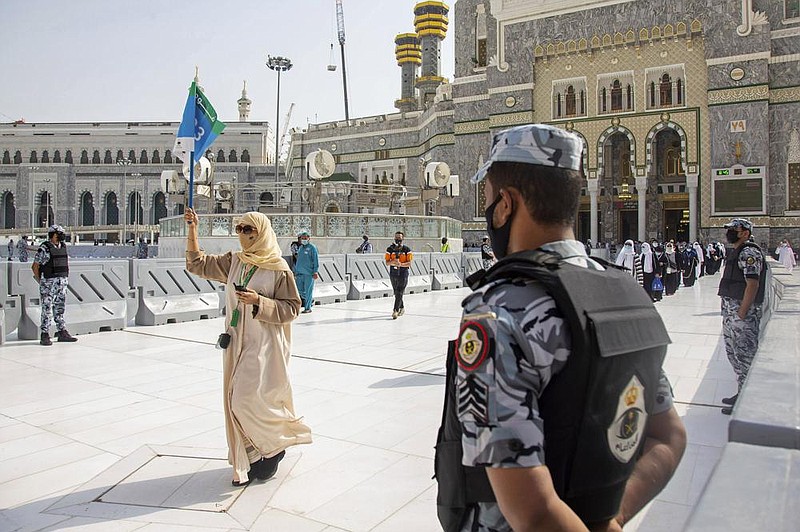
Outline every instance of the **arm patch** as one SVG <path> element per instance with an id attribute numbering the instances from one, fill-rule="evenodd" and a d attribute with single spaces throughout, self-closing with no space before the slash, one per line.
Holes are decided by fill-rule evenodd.
<path id="1" fill-rule="evenodd" d="M 480 367 L 492 347 L 489 336 L 486 329 L 480 322 L 474 321 L 468 321 L 463 324 L 459 333 L 456 349 L 456 358 L 459 365 L 464 371 L 470 372 Z"/>

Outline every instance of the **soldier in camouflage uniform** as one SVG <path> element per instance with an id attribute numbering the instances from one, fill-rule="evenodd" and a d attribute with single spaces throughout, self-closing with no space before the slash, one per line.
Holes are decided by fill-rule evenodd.
<path id="1" fill-rule="evenodd" d="M 539 411 L 539 397 L 570 356 L 572 343 L 569 328 L 551 296 L 535 280 L 501 279 L 486 284 L 463 300 L 464 312 L 455 356 L 458 363 L 456 382 L 457 411 L 462 430 L 463 466 L 485 467 L 497 502 L 474 503 L 462 531 L 508 531 L 542 525 L 543 529 L 585 529 L 579 518 L 556 494 L 545 460 L 544 423 Z M 490 158 L 473 179 L 474 184 L 489 176 L 486 182 L 486 221 L 495 255 L 500 262 L 509 253 L 537 249 L 558 253 L 567 262 L 595 270 L 604 268 L 587 256 L 583 244 L 575 240 L 572 228 L 580 192 L 582 143 L 578 137 L 551 126 L 533 125 L 515 128 L 496 134 Z M 663 371 L 656 399 L 657 406 L 648 420 L 643 448 L 647 449 L 628 480 L 619 515 L 608 522 L 608 530 L 617 530 L 663 488 L 680 460 L 685 444 L 685 430 L 672 405 L 671 389 Z M 549 193 L 531 197 L 531 190 L 519 183 L 533 175 Z M 672 464 L 648 452 L 657 443 L 665 443 Z M 669 436 L 664 441 L 654 436 L 656 429 Z M 646 463 L 650 473 L 644 475 L 638 465 Z"/>
<path id="2" fill-rule="evenodd" d="M 732 366 L 737 377 L 738 389 L 735 395 L 721 400 L 727 406 L 722 409 L 723 414 L 730 415 L 746 378 L 758 348 L 760 324 L 762 313 L 761 305 L 763 301 L 766 267 L 763 253 L 755 243 L 751 242 L 753 225 L 748 219 L 736 218 L 726 225 L 726 239 L 735 247 L 726 257 L 725 266 L 718 292 L 721 298 L 721 308 L 723 335 L 727 357 Z"/>
<path id="3" fill-rule="evenodd" d="M 53 345 L 49 333 L 51 315 L 55 322 L 57 330 L 56 336 L 59 342 L 77 342 L 76 338 L 72 337 L 67 330 L 64 317 L 68 279 L 68 259 L 63 227 L 54 224 L 48 231 L 48 240 L 42 243 L 36 253 L 32 267 L 34 278 L 39 282 L 41 305 L 40 344 L 47 346 Z"/>

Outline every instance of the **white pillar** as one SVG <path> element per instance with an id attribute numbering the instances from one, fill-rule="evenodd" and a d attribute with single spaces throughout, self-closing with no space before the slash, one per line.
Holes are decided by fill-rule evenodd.
<path id="1" fill-rule="evenodd" d="M 598 200 L 597 200 L 599 188 L 599 180 L 595 178 L 593 179 L 587 179 L 587 187 L 590 197 L 590 237 L 593 245 L 597 246 L 598 240 Z"/>
<path id="2" fill-rule="evenodd" d="M 689 197 L 689 241 L 694 242 L 697 238 L 697 198 L 698 174 L 687 174 L 686 179 L 687 179 L 686 184 Z"/>
<path id="3" fill-rule="evenodd" d="M 635 177 L 635 184 L 637 191 L 637 199 L 638 203 L 637 207 L 638 231 L 637 240 L 641 242 L 646 241 L 646 203 L 647 181 L 647 177 Z"/>

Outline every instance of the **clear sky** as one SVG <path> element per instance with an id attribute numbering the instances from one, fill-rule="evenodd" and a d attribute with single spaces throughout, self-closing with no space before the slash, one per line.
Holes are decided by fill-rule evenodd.
<path id="1" fill-rule="evenodd" d="M 4 24 L 0 37 L 0 121 L 7 122 L 22 118 L 29 122 L 156 121 L 179 121 L 196 65 L 200 68 L 200 82 L 223 122 L 238 120 L 237 104 L 244 79 L 252 102 L 250 120 L 275 122 L 277 74 L 264 66 L 268 54 L 286 56 L 293 60 L 293 69 L 281 76 L 280 128 L 291 102 L 296 103 L 290 126 L 303 127 L 310 123 L 344 119 L 340 52 L 336 32 L 335 0 L 0 0 L 0 19 Z M 394 35 L 413 31 L 413 0 L 343 0 L 350 118 L 395 112 L 393 101 L 400 97 L 400 71 L 394 56 Z M 453 80 L 453 19 L 451 10 L 451 27 L 442 45 L 442 75 Z M 336 72 L 328 72 L 333 42 Z"/>

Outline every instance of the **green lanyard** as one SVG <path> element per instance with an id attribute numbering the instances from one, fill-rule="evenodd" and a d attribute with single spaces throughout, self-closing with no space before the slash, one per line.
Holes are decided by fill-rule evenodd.
<path id="1" fill-rule="evenodd" d="M 256 266 L 252 266 L 249 271 L 245 275 L 245 266 L 243 263 L 242 266 L 239 277 L 240 281 L 240 285 L 246 287 L 252 278 L 257 268 Z M 237 308 L 233 310 L 231 317 L 230 326 L 235 328 L 238 324 L 240 313 L 237 305 Z"/>

